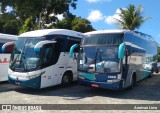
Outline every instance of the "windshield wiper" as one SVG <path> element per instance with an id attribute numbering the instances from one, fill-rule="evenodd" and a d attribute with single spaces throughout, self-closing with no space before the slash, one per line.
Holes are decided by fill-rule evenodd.
<path id="1" fill-rule="evenodd" d="M 100 48 L 97 48 L 95 56 L 95 70 L 96 72 L 96 67 L 97 57 L 99 49 Z"/>
<path id="2" fill-rule="evenodd" d="M 19 57 L 21 53 L 17 55 L 15 59 L 11 65 L 11 67 L 12 69 L 15 64 L 18 57 L 19 59 Z"/>

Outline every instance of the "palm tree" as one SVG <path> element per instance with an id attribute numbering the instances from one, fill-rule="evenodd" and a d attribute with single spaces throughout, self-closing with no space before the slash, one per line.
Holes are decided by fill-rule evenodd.
<path id="1" fill-rule="evenodd" d="M 120 13 L 118 14 L 120 17 L 120 19 L 116 19 L 122 28 L 125 29 L 133 30 L 140 27 L 149 17 L 144 17 L 142 16 L 143 8 L 144 7 L 140 6 L 137 8 L 133 5 L 131 4 L 130 6 L 125 9 L 120 8 Z"/>

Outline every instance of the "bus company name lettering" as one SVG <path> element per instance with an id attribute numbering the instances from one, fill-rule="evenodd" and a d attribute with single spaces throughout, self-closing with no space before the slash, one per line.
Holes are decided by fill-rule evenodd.
<path id="1" fill-rule="evenodd" d="M 10 59 L 4 58 L 0 58 L 0 63 L 9 63 L 10 61 Z"/>

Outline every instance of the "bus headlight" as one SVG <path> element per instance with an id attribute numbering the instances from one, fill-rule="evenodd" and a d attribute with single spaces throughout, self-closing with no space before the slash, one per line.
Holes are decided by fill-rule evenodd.
<path id="1" fill-rule="evenodd" d="M 41 73 L 28 76 L 27 77 L 28 79 L 32 79 L 37 77 L 40 76 L 46 72 L 44 71 L 45 72 L 41 72 Z"/>
<path id="2" fill-rule="evenodd" d="M 42 74 L 37 74 L 33 75 L 27 76 L 28 79 L 32 79 L 37 77 L 41 75 Z"/>
<path id="3" fill-rule="evenodd" d="M 80 76 L 78 76 L 78 78 L 82 79 L 86 79 L 84 77 Z"/>
<path id="4" fill-rule="evenodd" d="M 113 80 L 107 80 L 107 82 L 112 83 L 121 81 L 117 79 Z"/>

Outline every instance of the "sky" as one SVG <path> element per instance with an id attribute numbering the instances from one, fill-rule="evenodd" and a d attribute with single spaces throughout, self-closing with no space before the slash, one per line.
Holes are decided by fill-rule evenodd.
<path id="1" fill-rule="evenodd" d="M 143 16 L 146 17 L 151 17 L 138 29 L 135 30 L 138 31 L 139 31 L 152 36 L 155 40 L 157 42 L 160 44 L 160 12 L 159 14 L 160 8 L 160 0 L 78 0 L 77 5 L 77 7 L 74 11 L 73 8 L 70 8 L 70 12 L 78 16 L 79 17 L 85 18 L 89 20 L 94 28 L 97 30 L 101 30 L 116 29 L 120 28 L 116 23 L 114 19 L 112 18 L 119 18 L 119 16 L 115 13 L 120 13 L 119 8 L 125 8 L 129 6 L 129 4 L 132 4 L 136 6 L 136 7 L 141 6 L 143 7 Z"/>

